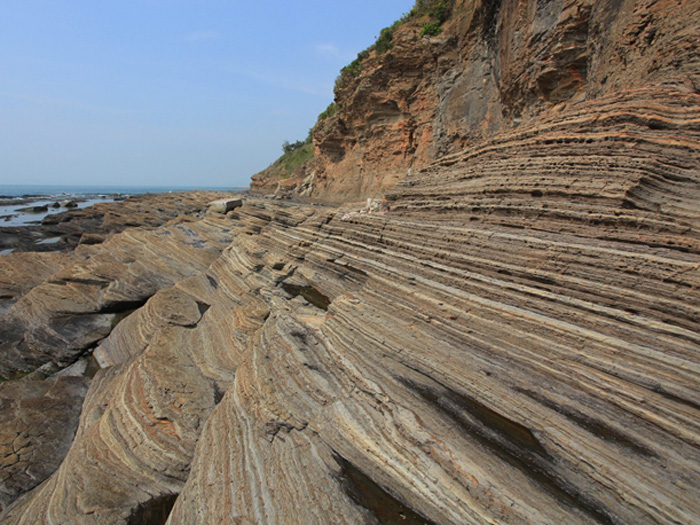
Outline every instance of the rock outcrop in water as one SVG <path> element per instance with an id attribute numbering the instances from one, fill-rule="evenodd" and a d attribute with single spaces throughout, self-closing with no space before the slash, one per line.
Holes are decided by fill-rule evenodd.
<path id="1" fill-rule="evenodd" d="M 694 523 L 700 519 L 700 100 L 697 85 L 698 2 L 659 2 L 462 2 L 442 36 L 418 44 L 439 50 L 460 33 L 461 64 L 478 69 L 474 50 L 500 50 L 492 110 L 458 125 L 458 107 L 473 107 L 471 83 L 490 84 L 477 75 L 456 78 L 440 103 L 458 136 L 428 134 L 431 152 L 397 183 L 365 184 L 359 172 L 317 174 L 314 192 L 356 197 L 366 192 L 342 188 L 390 188 L 381 206 L 291 204 L 250 197 L 234 211 L 181 218 L 153 229 L 127 229 L 101 244 L 82 247 L 66 260 L 47 260 L 43 276 L 15 285 L 16 302 L 0 315 L 5 377 L 41 369 L 47 374 L 91 354 L 103 368 L 91 379 L 72 444 L 56 471 L 34 489 L 30 483 L 10 494 L 2 469 L 3 523 L 301 523 Z M 338 146 L 350 156 L 370 143 L 359 139 Z M 365 70 L 358 83 L 369 89 L 382 68 Z M 443 51 L 423 66 L 429 73 L 441 64 Z M 400 33 L 390 54 L 401 50 Z M 506 43 L 521 42 L 517 54 Z"/>
<path id="2" fill-rule="evenodd" d="M 208 201 L 217 198 L 217 192 L 192 191 L 166 194 L 144 194 L 132 195 L 118 201 L 101 203 L 82 209 L 74 209 L 46 216 L 39 225 L 16 227 L 8 227 L 0 225 L 0 250 L 10 249 L 19 252 L 48 252 L 58 250 L 64 251 L 73 249 L 78 245 L 99 244 L 115 233 L 121 232 L 128 227 L 157 227 L 180 215 L 191 215 L 201 212 Z"/>

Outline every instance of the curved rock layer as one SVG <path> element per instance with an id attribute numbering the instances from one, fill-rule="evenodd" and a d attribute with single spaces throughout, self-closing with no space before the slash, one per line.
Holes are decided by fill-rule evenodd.
<path id="1" fill-rule="evenodd" d="M 77 251 L 79 261 L 65 267 L 31 290 L 0 315 L 0 351 L 4 356 L 0 366 L 0 376 L 11 377 L 49 363 L 62 367 L 69 365 L 111 332 L 112 328 L 122 317 L 143 304 L 160 289 L 169 287 L 184 278 L 201 272 L 216 259 L 230 238 L 227 225 L 215 216 L 210 216 L 205 220 L 183 217 L 154 230 L 142 229 L 131 229 L 114 236 L 103 244 L 95 247 L 89 246 Z"/>
<path id="2" fill-rule="evenodd" d="M 42 485 L 17 500 L 2 517 L 3 523 L 130 523 L 149 515 L 170 523 L 692 523 L 700 517 L 700 359 L 700 199 L 700 96 L 679 88 L 649 88 L 585 102 L 439 162 L 407 179 L 389 195 L 388 211 L 375 212 L 251 201 L 228 215 L 187 223 L 187 229 L 216 240 L 227 231 L 229 247 L 205 260 L 180 258 L 179 282 L 160 291 L 114 330 L 95 352 L 105 368 L 92 383 L 72 449 L 58 471 Z M 97 269 L 96 256 L 81 265 L 85 278 Z M 114 284 L 127 297 L 138 297 L 133 286 Z M 132 282 L 126 273 L 115 275 L 115 283 Z"/>
<path id="3" fill-rule="evenodd" d="M 213 522 L 234 518 L 249 523 L 322 523 L 331 514 L 337 522 L 356 522 L 359 508 L 387 523 L 370 502 L 380 492 L 399 509 L 409 505 L 417 517 L 437 523 L 525 522 L 684 523 L 698 519 L 700 400 L 697 395 L 700 306 L 700 242 L 698 238 L 699 97 L 691 93 L 660 89 L 633 92 L 578 106 L 529 129 L 488 142 L 415 175 L 390 194 L 391 211 L 384 215 L 347 212 L 311 218 L 295 228 L 287 227 L 285 214 L 274 218 L 236 262 L 252 287 L 268 303 L 271 313 L 236 375 L 234 386 L 214 412 L 199 441 L 191 475 L 171 514 L 170 523 Z M 370 494 L 357 487 L 366 476 L 374 482 Z M 247 208 L 257 221 L 264 212 Z M 327 479 L 314 487 L 306 480 Z"/>
<path id="4" fill-rule="evenodd" d="M 526 176 L 499 167 L 503 155 L 490 155 L 487 146 L 418 175 L 393 194 L 390 212 L 383 214 L 250 202 L 227 218 L 233 242 L 205 271 L 161 292 L 121 324 L 99 348 L 108 367 L 93 382 L 73 448 L 57 473 L 6 511 L 3 523 L 64 522 L 123 523 L 161 508 L 171 523 L 358 523 L 525 523 L 687 523 L 697 518 L 699 451 L 697 292 L 700 254 L 692 193 L 672 190 L 674 205 L 654 212 L 599 195 L 598 178 L 590 177 L 588 191 L 533 194 Z M 621 166 L 611 178 L 622 187 L 634 186 L 640 164 L 654 170 L 656 155 L 639 162 L 632 147 L 603 143 L 598 153 Z M 560 166 L 572 146 L 565 140 L 547 145 L 545 154 L 517 135 L 511 142 L 523 159 L 536 158 L 543 166 Z M 511 212 L 485 206 L 497 175 L 519 179 L 528 191 L 513 191 Z M 673 131 L 679 142 L 689 143 L 695 133 L 691 118 Z M 576 207 L 586 201 L 595 214 L 583 221 Z M 486 198 L 480 207 L 456 208 L 456 203 Z M 526 212 L 533 205 L 544 212 L 535 222 Z M 585 142 L 590 158 L 596 158 L 596 144 Z M 180 492 L 171 513 L 164 502 Z M 685 184 L 677 172 L 667 185 Z"/>
<path id="5" fill-rule="evenodd" d="M 696 86 L 697 52 L 686 45 L 697 32 L 697 17 L 680 23 L 699 3 L 686 1 L 663 21 L 660 9 L 672 9 L 670 2 L 516 3 L 476 2 L 468 32 L 493 26 L 499 39 L 483 32 L 487 44 L 529 36 L 510 29 L 534 23 L 537 49 L 532 77 L 516 74 L 524 56 L 498 71 L 513 86 L 509 101 L 539 100 L 540 107 L 511 105 L 519 124 L 474 135 L 472 145 L 414 172 L 392 190 L 383 206 L 331 208 L 251 200 L 225 215 L 181 219 L 152 230 L 128 230 L 97 246 L 82 247 L 58 272 L 28 291 L 18 288 L 16 302 L 0 316 L 2 376 L 16 375 L 51 363 L 62 368 L 91 350 L 104 367 L 91 382 L 72 447 L 56 473 L 12 503 L 0 517 L 2 523 L 385 523 L 692 523 L 700 521 L 700 97 Z M 657 62 L 656 87 L 639 87 L 658 54 L 629 48 L 638 39 L 676 52 L 683 63 Z M 614 62 L 625 41 L 634 83 L 619 71 L 604 79 L 600 57 Z M 576 35 L 587 19 L 586 30 L 608 35 L 605 48 L 592 56 Z M 592 101 L 578 96 L 580 87 L 569 64 L 580 74 L 586 57 L 586 72 L 600 90 Z M 675 34 L 648 32 L 659 24 Z M 557 23 L 538 26 L 547 16 Z"/>
<path id="6" fill-rule="evenodd" d="M 199 374 L 186 353 L 173 350 L 180 334 L 174 329 L 168 341 L 155 342 L 138 357 L 99 373 L 92 382 L 82 413 L 79 429 L 72 447 L 58 471 L 38 488 L 18 500 L 2 517 L 4 523 L 127 523 L 156 496 L 176 494 L 186 479 L 193 449 L 202 423 L 215 401 L 214 387 Z"/>
<path id="7" fill-rule="evenodd" d="M 669 203 L 648 211 L 642 203 L 661 199 L 648 192 L 634 205 L 625 204 L 626 188 L 637 188 L 643 171 L 651 178 L 666 159 L 660 146 L 652 155 L 635 152 L 639 139 L 627 145 L 583 140 L 588 156 L 583 158 L 557 130 L 558 141 L 512 139 L 513 155 L 490 155 L 490 145 L 413 177 L 392 194 L 392 210 L 386 215 L 351 213 L 313 217 L 293 229 L 275 216 L 250 247 L 239 269 L 272 312 L 237 372 L 234 387 L 214 411 L 197 446 L 192 473 L 168 523 L 214 522 L 233 519 L 245 523 L 324 523 L 330 514 L 338 522 L 356 522 L 361 508 L 371 514 L 367 521 L 391 522 L 371 504 L 380 493 L 400 515 L 408 505 L 415 519 L 441 523 L 591 523 L 685 523 L 698 519 L 699 423 L 698 385 L 700 244 L 697 237 L 697 202 L 689 184 L 697 174 L 697 96 L 691 96 L 672 133 L 680 150 L 663 178 Z M 532 159 L 541 182 L 547 172 L 569 178 L 569 162 L 579 162 L 578 188 L 538 194 L 526 175 L 502 164 Z M 585 159 L 605 158 L 618 168 L 609 170 L 610 196 L 601 192 L 601 177 L 588 177 Z M 655 94 L 657 116 L 674 114 L 661 92 Z M 493 188 L 513 188 L 512 194 L 490 199 Z M 575 111 L 559 118 L 561 127 L 578 118 Z M 319 478 L 327 482 L 311 487 L 308 480 Z M 263 211 L 245 210 L 258 218 Z"/>

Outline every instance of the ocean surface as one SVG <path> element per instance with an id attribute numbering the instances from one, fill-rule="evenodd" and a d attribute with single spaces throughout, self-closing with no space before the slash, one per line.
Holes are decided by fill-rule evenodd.
<path id="1" fill-rule="evenodd" d="M 0 196 L 15 197 L 28 195 L 39 196 L 50 196 L 67 194 L 77 196 L 89 196 L 114 194 L 125 195 L 148 193 L 163 193 L 183 191 L 205 190 L 210 191 L 239 191 L 247 189 L 242 187 L 198 187 L 176 186 L 115 186 L 63 185 L 33 185 L 11 184 L 0 184 Z"/>
<path id="2" fill-rule="evenodd" d="M 101 202 L 110 202 L 121 196 L 148 193 L 163 193 L 198 190 L 217 191 L 242 191 L 248 188 L 236 187 L 197 187 L 175 186 L 105 186 L 43 185 L 0 184 L 0 226 L 11 227 L 39 224 L 47 214 L 66 211 L 65 203 L 72 200 L 79 209 Z M 24 208 L 39 208 L 36 211 L 21 210 Z"/>

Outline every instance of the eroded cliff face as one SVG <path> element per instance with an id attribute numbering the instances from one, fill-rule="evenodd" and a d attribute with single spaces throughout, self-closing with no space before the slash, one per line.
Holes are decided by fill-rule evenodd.
<path id="1" fill-rule="evenodd" d="M 457 0 L 442 33 L 433 37 L 419 35 L 426 18 L 409 21 L 395 30 L 392 49 L 380 54 L 373 50 L 354 79 L 349 77 L 336 88 L 337 113 L 319 122 L 314 130 L 315 159 L 283 186 L 295 188 L 296 193 L 330 201 L 378 197 L 408 175 L 447 155 L 575 104 L 638 87 L 673 85 L 692 91 L 700 90 L 699 59 L 697 48 L 699 9 L 697 1 L 580 0 L 542 1 Z M 278 183 L 262 175 L 253 179 L 252 190 L 271 193 Z"/>

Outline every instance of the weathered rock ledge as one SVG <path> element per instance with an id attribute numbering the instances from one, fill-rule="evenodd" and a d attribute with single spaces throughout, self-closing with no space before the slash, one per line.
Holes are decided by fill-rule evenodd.
<path id="1" fill-rule="evenodd" d="M 700 200 L 697 192 L 700 169 L 700 95 L 675 88 L 630 91 L 582 104 L 444 159 L 407 179 L 388 195 L 388 205 L 366 210 L 286 204 L 250 199 L 233 211 L 179 220 L 154 230 L 127 230 L 94 247 L 90 255 L 34 287 L 2 315 L 1 324 L 24 338 L 12 347 L 14 368 L 37 366 L 50 354 L 61 367 L 96 343 L 94 354 L 104 367 L 91 382 L 73 444 L 55 474 L 7 507 L 2 523 L 319 523 L 691 523 L 700 519 L 700 329 Z M 115 305 L 130 305 L 136 311 L 109 330 Z"/>

